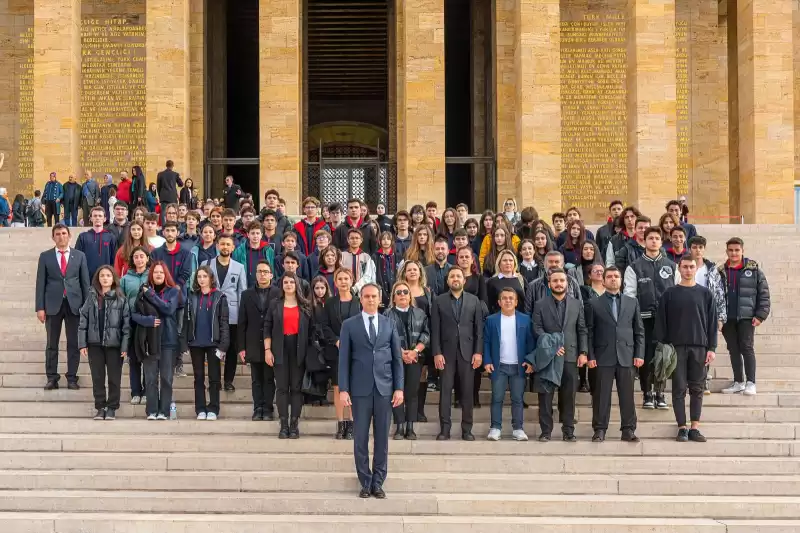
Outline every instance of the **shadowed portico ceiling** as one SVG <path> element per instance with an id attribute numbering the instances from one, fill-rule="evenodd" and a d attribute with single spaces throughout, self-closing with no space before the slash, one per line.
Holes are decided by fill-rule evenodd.
<path id="1" fill-rule="evenodd" d="M 307 33 L 307 46 L 309 98 L 325 100 L 336 99 L 385 99 L 387 90 L 388 14 L 387 0 L 308 0 Z"/>

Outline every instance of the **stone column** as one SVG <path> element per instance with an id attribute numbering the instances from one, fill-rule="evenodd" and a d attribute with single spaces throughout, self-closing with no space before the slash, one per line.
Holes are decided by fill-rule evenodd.
<path id="1" fill-rule="evenodd" d="M 164 169 L 166 160 L 174 161 L 176 171 L 186 177 L 190 171 L 189 160 L 190 146 L 189 139 L 190 127 L 189 90 L 190 54 L 189 36 L 190 0 L 146 0 L 146 32 L 147 68 L 146 76 L 147 108 L 147 152 L 145 173 L 154 181 L 156 173 Z"/>
<path id="2" fill-rule="evenodd" d="M 286 200 L 288 213 L 300 213 L 302 164 L 303 124 L 302 26 L 303 0 L 259 0 L 259 73 L 260 189 L 276 188 Z"/>
<path id="3" fill-rule="evenodd" d="M 519 60 L 521 56 L 517 48 L 520 43 L 518 23 L 522 9 L 528 9 L 539 0 L 496 0 L 495 9 L 495 124 L 497 191 L 497 205 L 486 205 L 487 209 L 498 210 L 507 197 L 517 197 L 517 191 L 520 184 L 520 162 L 519 151 L 521 139 L 518 129 L 521 110 L 520 91 L 518 85 L 521 75 Z M 517 198 L 517 204 L 521 206 L 529 204 L 521 203 L 521 199 Z"/>
<path id="4" fill-rule="evenodd" d="M 665 211 L 665 203 L 677 195 L 676 95 L 675 0 L 629 0 L 629 72 L 629 164 L 630 184 L 638 209 L 652 217 L 657 217 Z"/>
<path id="5" fill-rule="evenodd" d="M 792 0 L 742 0 L 737 4 L 739 127 L 739 172 L 740 212 L 746 223 L 792 223 L 794 219 L 793 185 L 794 177 L 794 117 Z"/>
<path id="6" fill-rule="evenodd" d="M 33 136 L 33 168 L 34 186 L 42 187 L 51 171 L 55 171 L 64 179 L 70 173 L 78 173 L 80 141 L 79 131 L 81 58 L 80 38 L 81 0 L 34 0 L 34 58 L 33 71 L 34 113 Z"/>
<path id="7" fill-rule="evenodd" d="M 204 72 L 205 60 L 205 25 L 204 0 L 190 0 L 189 45 L 189 97 L 190 121 L 189 162 L 185 170 L 188 176 L 192 178 L 202 197 L 204 193 L 204 178 L 205 170 L 204 166 L 205 148 L 205 99 L 204 86 L 205 76 Z"/>
<path id="8" fill-rule="evenodd" d="M 398 208 L 407 208 L 433 200 L 441 206 L 445 205 L 445 123 L 444 50 L 444 0 L 406 0 L 397 4 L 397 54 L 398 58 L 397 79 L 398 165 Z"/>
<path id="9" fill-rule="evenodd" d="M 519 206 L 535 205 L 541 216 L 549 220 L 551 213 L 561 210 L 561 100 L 560 57 L 560 4 L 558 0 L 523 0 L 518 3 L 516 60 L 517 66 L 516 86 L 517 96 L 516 126 L 519 137 L 517 147 L 519 175 L 516 188 L 516 198 Z"/>

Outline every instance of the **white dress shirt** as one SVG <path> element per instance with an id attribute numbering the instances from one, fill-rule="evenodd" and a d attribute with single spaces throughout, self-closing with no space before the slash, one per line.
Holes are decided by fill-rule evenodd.
<path id="1" fill-rule="evenodd" d="M 516 319 L 515 315 L 507 316 L 501 313 L 500 364 L 519 365 L 517 348 L 516 327 Z"/>
<path id="2" fill-rule="evenodd" d="M 379 322 L 377 312 L 375 315 L 371 315 L 366 312 L 362 311 L 361 315 L 364 323 L 367 334 L 369 335 L 370 316 L 374 318 L 373 322 L 376 334 L 376 339 L 379 331 L 378 321 Z"/>
<path id="3" fill-rule="evenodd" d="M 61 256 L 62 252 L 56 247 L 55 250 L 57 263 L 60 268 L 61 262 Z M 67 264 L 69 264 L 70 253 L 70 249 L 68 246 L 64 251 L 63 253 L 65 257 Z"/>

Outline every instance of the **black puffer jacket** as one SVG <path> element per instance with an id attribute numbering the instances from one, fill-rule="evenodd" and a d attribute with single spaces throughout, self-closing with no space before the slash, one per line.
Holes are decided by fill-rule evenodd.
<path id="1" fill-rule="evenodd" d="M 78 336 L 78 348 L 82 349 L 92 345 L 113 348 L 120 348 L 120 352 L 127 352 L 130 338 L 130 312 L 126 298 L 115 291 L 111 291 L 103 297 L 103 306 L 104 320 L 102 336 L 100 330 L 98 293 L 92 288 L 88 297 L 80 310 L 80 316 Z"/>
<path id="2" fill-rule="evenodd" d="M 729 267 L 727 263 L 722 264 L 717 267 L 720 276 L 725 297 L 725 303 L 728 310 L 728 320 L 750 320 L 757 317 L 762 322 L 768 318 L 771 308 L 769 287 L 765 276 L 756 261 L 745 258 L 742 267 L 737 269 Z M 729 303 L 732 296 L 737 298 L 736 315 L 732 315 Z"/>
<path id="3" fill-rule="evenodd" d="M 398 333 L 401 343 L 402 350 L 411 350 L 418 344 L 423 344 L 426 349 L 430 347 L 430 331 L 429 322 L 426 313 L 420 309 L 415 307 L 410 307 L 408 312 L 412 314 L 409 317 L 408 328 L 406 328 L 402 319 L 399 315 L 400 311 L 393 307 L 386 310 L 384 314 L 393 324 Z"/>
<path id="4" fill-rule="evenodd" d="M 230 332 L 228 324 L 229 310 L 226 297 L 222 292 L 218 290 L 210 291 L 214 312 L 212 322 L 212 341 L 219 351 L 226 352 L 230 344 Z M 197 309 L 199 302 L 200 292 L 192 292 L 189 296 L 185 314 L 185 331 L 187 343 L 191 343 L 195 338 L 195 325 L 197 313 Z"/>

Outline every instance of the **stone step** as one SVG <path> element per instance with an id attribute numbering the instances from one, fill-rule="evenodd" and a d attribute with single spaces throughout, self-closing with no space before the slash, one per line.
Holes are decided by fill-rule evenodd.
<path id="1" fill-rule="evenodd" d="M 78 419 L 56 418 L 0 418 L 0 432 L 19 435 L 19 439 L 32 434 L 48 434 L 54 436 L 53 443 L 45 445 L 47 450 L 62 449 L 55 436 L 78 434 L 95 435 L 157 436 L 170 435 L 200 435 L 275 436 L 278 432 L 278 425 L 273 422 L 255 422 L 244 419 L 220 419 L 215 422 L 199 421 L 192 417 L 179 419 L 175 421 L 148 421 L 141 419 L 133 419 L 122 421 L 95 421 L 87 417 Z M 703 423 L 703 434 L 712 439 L 789 440 L 800 439 L 800 425 L 788 423 L 709 423 Z M 658 438 L 673 439 L 677 431 L 673 420 L 658 422 L 639 422 L 636 433 L 641 439 Z M 332 436 L 336 428 L 334 420 L 305 420 L 302 424 L 303 435 Z M 431 422 L 415 424 L 415 431 L 421 437 L 435 437 L 441 430 L 434 410 L 428 409 Z M 578 424 L 575 429 L 578 439 L 590 439 L 593 433 L 590 424 Z M 473 432 L 477 438 L 482 438 L 488 433 L 489 425 L 486 421 L 473 424 Z M 538 431 L 538 420 L 525 412 L 528 420 L 527 430 L 533 437 Z M 618 426 L 611 424 L 607 436 L 609 441 L 619 439 L 620 431 Z M 504 438 L 509 438 L 511 433 L 508 417 L 504 417 Z M 12 438 L 0 441 L 11 450 L 19 448 Z M 561 438 L 560 427 L 557 423 L 553 435 L 554 441 Z M 33 442 L 43 442 L 40 438 L 34 437 L 25 445 L 34 446 Z M 453 431 L 454 438 L 458 437 L 457 431 Z"/>
<path id="2" fill-rule="evenodd" d="M 747 423 L 770 422 L 800 422 L 800 408 L 780 407 L 745 407 L 709 406 L 703 409 L 703 418 L 704 422 Z M 54 402 L 43 403 L 31 402 L 1 402 L 0 407 L 0 417 L 43 418 L 83 418 L 93 416 L 95 411 L 93 403 L 69 402 L 58 403 Z M 233 419 L 250 418 L 252 414 L 252 405 L 240 403 L 226 403 L 223 397 L 219 417 Z M 334 406 L 307 406 L 303 408 L 301 418 L 305 420 L 312 419 L 335 420 Z M 653 410 L 637 409 L 637 418 L 643 422 L 663 422 L 674 420 L 672 410 Z M 116 416 L 121 419 L 146 417 L 145 405 L 121 404 Z M 576 423 L 590 423 L 592 416 L 592 408 L 578 406 L 575 413 Z M 193 404 L 177 404 L 178 418 L 195 417 L 195 410 Z M 474 410 L 473 418 L 475 422 L 488 422 L 490 418 L 488 406 Z M 534 404 L 527 410 L 525 416 L 530 421 L 537 419 L 538 408 Z M 453 425 L 460 423 L 460 410 L 453 410 Z M 611 418 L 612 422 L 618 420 L 619 413 L 612 409 Z M 427 414 L 433 415 L 437 410 L 429 405 L 426 409 Z M 509 415 L 507 407 L 505 417 Z"/>
<path id="3" fill-rule="evenodd" d="M 106 512 L 173 513 L 348 514 L 454 515 L 513 516 L 583 516 L 639 518 L 650 518 L 656 516 L 681 516 L 685 518 L 778 519 L 796 519 L 800 514 L 800 502 L 797 498 L 768 496 L 706 496 L 700 498 L 682 495 L 673 496 L 629 495 L 478 494 L 396 493 L 382 502 L 374 499 L 361 500 L 350 494 L 336 492 L 274 493 L 168 492 L 144 491 L 58 491 L 32 490 L 4 492 L 0 498 L 0 511 L 51 512 L 95 512 L 99 506 Z"/>
<path id="4" fill-rule="evenodd" d="M 660 495 L 757 496 L 800 496 L 800 476 L 719 476 L 667 475 L 661 476 L 639 475 L 525 474 L 499 473 L 489 474 L 437 473 L 392 473 L 384 485 L 388 492 L 409 493 L 427 492 L 472 493 L 477 486 L 485 494 L 507 494 L 511 485 L 518 492 L 526 494 L 619 494 L 624 495 L 647 494 L 656 485 Z M 352 472 L 197 472 L 149 471 L 105 471 L 91 470 L 29 471 L 22 474 L 17 470 L 2 470 L 0 474 L 0 490 L 95 490 L 116 491 L 123 487 L 128 490 L 179 492 L 189 487 L 197 491 L 216 491 L 226 493 L 249 492 L 261 493 L 278 492 L 351 492 L 359 490 L 357 480 Z"/>

